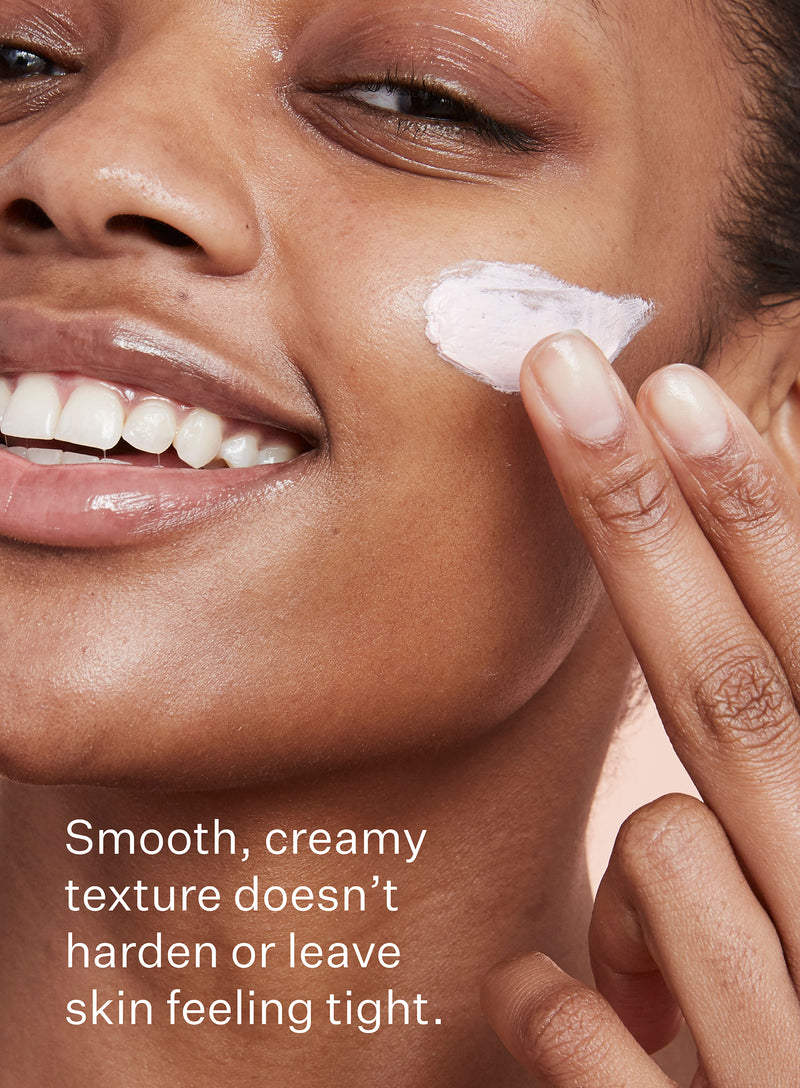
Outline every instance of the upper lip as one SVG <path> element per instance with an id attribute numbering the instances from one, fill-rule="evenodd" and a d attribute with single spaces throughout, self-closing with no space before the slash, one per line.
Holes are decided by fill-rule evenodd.
<path id="1" fill-rule="evenodd" d="M 300 435 L 316 446 L 321 439 L 319 416 L 312 396 L 299 372 L 285 356 L 268 372 L 254 380 L 248 373 L 253 364 L 238 366 L 224 355 L 135 317 L 94 312 L 66 313 L 19 303 L 0 302 L 0 375 L 33 372 L 69 372 L 118 384 L 137 386 L 193 407 L 201 407 L 225 417 L 255 423 L 272 425 Z"/>

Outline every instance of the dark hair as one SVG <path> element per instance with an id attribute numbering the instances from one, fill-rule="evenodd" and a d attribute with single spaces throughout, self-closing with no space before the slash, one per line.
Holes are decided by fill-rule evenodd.
<path id="1" fill-rule="evenodd" d="M 732 261 L 733 274 L 730 286 L 740 301 L 750 310 L 772 295 L 800 298 L 800 0 L 717 0 L 733 56 L 744 66 L 750 85 L 743 104 L 746 130 L 745 165 L 733 180 L 732 200 L 720 227 Z"/>

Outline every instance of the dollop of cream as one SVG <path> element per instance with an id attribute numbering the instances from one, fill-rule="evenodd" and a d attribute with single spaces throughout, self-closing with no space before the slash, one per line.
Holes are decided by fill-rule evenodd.
<path id="1" fill-rule="evenodd" d="M 652 319 L 657 309 L 653 303 L 634 296 L 614 297 L 563 282 L 534 265 L 471 261 L 443 273 L 425 301 L 426 333 L 441 357 L 463 371 L 503 392 L 519 392 L 520 369 L 527 354 L 542 339 L 560 332 L 579 330 L 596 342 L 612 361 Z"/>

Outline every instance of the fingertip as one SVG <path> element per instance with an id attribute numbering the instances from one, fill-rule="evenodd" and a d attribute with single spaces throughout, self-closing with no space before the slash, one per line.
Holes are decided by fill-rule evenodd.
<path id="1" fill-rule="evenodd" d="M 596 353 L 606 358 L 597 344 L 578 329 L 573 329 L 556 333 L 542 339 L 528 352 L 523 363 L 521 376 L 535 377 L 539 363 L 551 353 L 563 359 L 574 358 L 576 354 L 580 354 L 587 351 Z"/>
<path id="2" fill-rule="evenodd" d="M 540 975 L 549 974 L 564 975 L 554 962 L 541 952 L 531 952 L 499 963 L 492 968 L 484 979 L 481 990 L 481 994 L 484 1011 L 506 1005 L 517 998 L 520 990 L 527 990 Z"/>
<path id="3" fill-rule="evenodd" d="M 614 373 L 607 358 L 598 346 L 579 331 L 571 331 L 550 337 L 538 344 L 526 359 L 521 376 L 521 389 L 526 408 L 534 424 L 551 422 L 580 441 L 591 444 L 602 444 L 617 438 L 625 427 L 628 400 L 623 386 Z"/>
<path id="4" fill-rule="evenodd" d="M 581 1083 L 617 1083 L 620 1070 L 638 1049 L 604 998 L 594 990 L 560 970 L 546 955 L 536 953 L 499 966 L 488 976 L 484 989 L 484 1009 L 489 1022 L 513 1057 L 531 1073 L 544 1078 L 548 1084 L 563 1086 Z M 641 1054 L 634 1061 L 641 1064 Z"/>
<path id="5" fill-rule="evenodd" d="M 487 1020 L 506 1047 L 518 1060 L 522 1060 L 523 1042 L 528 1026 L 540 1003 L 545 1003 L 553 992 L 563 987 L 569 978 L 551 959 L 542 953 L 534 952 L 497 964 L 485 978 L 481 990 L 481 1005 Z"/>
<path id="6" fill-rule="evenodd" d="M 731 436 L 731 420 L 718 387 L 700 369 L 682 364 L 656 371 L 642 392 L 642 402 L 662 433 L 671 445 L 692 457 L 712 456 L 721 452 L 729 443 Z"/>

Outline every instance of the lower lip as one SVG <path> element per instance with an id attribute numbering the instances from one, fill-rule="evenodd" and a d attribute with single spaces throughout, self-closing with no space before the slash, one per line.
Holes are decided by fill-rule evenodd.
<path id="1" fill-rule="evenodd" d="M 295 461 L 252 469 L 208 471 L 147 468 L 93 464 L 77 466 L 39 466 L 0 449 L 0 536 L 22 542 L 57 547 L 94 548 L 132 545 L 143 539 L 173 533 L 224 513 L 248 495 L 289 481 Z"/>

